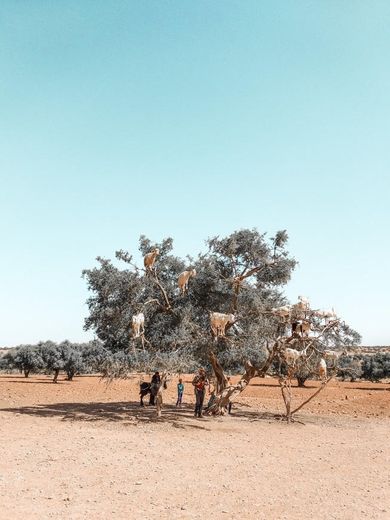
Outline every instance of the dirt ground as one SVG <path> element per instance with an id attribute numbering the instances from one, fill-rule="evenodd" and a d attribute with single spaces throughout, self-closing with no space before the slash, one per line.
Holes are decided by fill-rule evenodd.
<path id="1" fill-rule="evenodd" d="M 297 416 L 298 422 L 288 425 L 274 416 L 283 410 L 280 391 L 273 379 L 254 379 L 235 404 L 231 416 L 197 419 L 193 417 L 193 395 L 189 376 L 185 378 L 185 406 L 181 409 L 174 408 L 176 379 L 171 382 L 165 394 L 165 406 L 162 419 L 156 419 L 154 407 L 140 408 L 138 404 L 139 376 L 107 385 L 97 377 L 78 377 L 72 383 L 62 380 L 55 386 L 47 376 L 33 376 L 27 379 L 18 375 L 1 375 L 0 383 L 0 519 L 8 519 L 131 519 L 141 518 L 199 519 L 207 517 L 218 519 L 389 519 L 390 513 L 390 384 L 354 383 L 333 382 Z M 314 391 L 318 383 L 310 381 L 305 389 L 294 389 L 294 406 Z"/>

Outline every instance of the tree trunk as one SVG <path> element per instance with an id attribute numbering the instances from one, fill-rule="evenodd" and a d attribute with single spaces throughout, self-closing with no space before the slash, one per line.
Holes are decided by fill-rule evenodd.
<path id="1" fill-rule="evenodd" d="M 57 381 L 60 369 L 59 371 L 59 369 L 55 369 L 54 374 L 53 383 L 57 383 Z"/>
<path id="2" fill-rule="evenodd" d="M 220 393 L 215 396 L 215 400 L 211 406 L 206 410 L 206 415 L 224 415 L 229 404 L 232 401 L 246 388 L 250 381 L 257 373 L 257 369 L 252 366 L 250 362 L 247 362 L 246 367 L 246 371 L 239 382 L 235 385 L 230 385 L 223 389 Z"/>
<path id="3" fill-rule="evenodd" d="M 67 374 L 67 379 L 68 381 L 72 381 L 74 376 L 74 372 L 70 371 Z"/>
<path id="4" fill-rule="evenodd" d="M 235 385 L 228 385 L 227 377 L 226 376 L 214 353 L 210 351 L 210 361 L 213 367 L 217 381 L 217 384 L 220 389 L 216 393 L 215 399 L 209 408 L 204 412 L 208 415 L 224 415 L 230 402 L 237 398 L 242 391 L 246 388 L 252 378 L 256 376 L 262 377 L 268 370 L 271 365 L 276 353 L 280 347 L 279 341 L 276 341 L 272 349 L 268 350 L 269 354 L 267 359 L 261 369 L 255 368 L 248 360 L 245 367 L 246 370 L 240 381 Z"/>
<path id="5" fill-rule="evenodd" d="M 307 376 L 296 376 L 298 384 L 298 387 L 302 388 L 305 387 L 305 381 L 307 380 Z"/>
<path id="6" fill-rule="evenodd" d="M 286 409 L 286 418 L 288 423 L 290 422 L 292 417 L 291 408 L 291 402 L 292 398 L 291 389 L 291 380 L 289 376 L 282 376 L 279 378 L 279 382 L 281 389 L 282 394 Z"/>
<path id="7" fill-rule="evenodd" d="M 28 378 L 29 377 L 30 369 L 24 369 L 24 374 L 25 378 Z"/>
<path id="8" fill-rule="evenodd" d="M 209 356 L 210 362 L 213 368 L 216 378 L 217 383 L 215 391 L 217 395 L 218 394 L 224 390 L 228 385 L 228 380 L 225 374 L 224 373 L 222 368 L 217 358 L 214 353 L 215 352 L 210 352 Z"/>

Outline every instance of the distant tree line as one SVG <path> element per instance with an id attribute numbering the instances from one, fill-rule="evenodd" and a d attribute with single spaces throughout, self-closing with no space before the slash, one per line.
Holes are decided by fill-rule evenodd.
<path id="1" fill-rule="evenodd" d="M 157 367 L 174 365 L 179 372 L 194 371 L 196 367 L 192 360 L 174 353 L 170 354 L 159 352 L 155 353 L 144 351 L 137 354 L 129 353 L 117 353 L 115 356 L 105 348 L 100 340 L 95 340 L 83 343 L 74 343 L 67 340 L 60 343 L 50 341 L 40 342 L 36 344 L 23 344 L 7 350 L 0 358 L 0 371 L 7 372 L 19 372 L 27 378 L 32 374 L 53 374 L 53 382 L 57 382 L 60 372 L 65 372 L 67 380 L 72 381 L 75 376 L 85 374 L 96 374 L 107 375 L 107 370 L 111 371 L 117 363 L 120 367 L 124 363 L 135 371 L 152 371 Z"/>
<path id="2" fill-rule="evenodd" d="M 11 349 L 0 358 L 0 370 L 7 371 L 13 371 L 17 370 L 27 378 L 31 374 L 38 373 L 53 374 L 53 382 L 57 382 L 58 377 L 60 372 L 65 372 L 68 380 L 71 381 L 75 375 L 86 373 L 96 373 L 100 372 L 108 353 L 100 341 L 95 340 L 87 343 L 73 343 L 67 340 L 60 343 L 56 343 L 52 341 L 39 342 L 37 345 L 24 344 Z"/>
<path id="3" fill-rule="evenodd" d="M 124 363 L 131 365 L 134 371 L 152 371 L 159 367 L 175 365 L 177 372 L 193 372 L 197 367 L 192 360 L 174 353 L 168 354 L 161 353 L 153 354 L 147 351 L 141 352 L 136 355 L 124 353 L 122 359 L 119 353 L 113 357 L 112 353 L 105 349 L 101 341 L 95 340 L 84 343 L 73 343 L 67 340 L 60 343 L 49 341 L 39 343 L 34 345 L 24 344 L 8 350 L 0 359 L 0 371 L 7 372 L 18 371 L 28 378 L 30 374 L 52 374 L 54 383 L 61 372 L 65 372 L 67 380 L 71 381 L 76 375 L 87 374 L 105 374 L 108 365 L 111 371 L 116 362 L 120 367 Z M 341 357 L 336 367 L 337 377 L 343 381 L 367 380 L 375 382 L 390 378 L 390 352 L 377 352 L 373 354 L 358 354 L 352 353 Z M 304 386 L 305 381 L 315 375 L 307 366 L 297 372 L 296 377 L 300 386 Z M 269 373 L 277 372 L 278 368 L 275 363 Z"/>
<path id="4" fill-rule="evenodd" d="M 375 382 L 384 379 L 390 378 L 390 352 L 377 352 L 374 354 L 352 354 L 341 358 L 339 362 L 337 375 L 343 380 L 349 380 L 353 382 L 358 379 L 362 379 Z"/>

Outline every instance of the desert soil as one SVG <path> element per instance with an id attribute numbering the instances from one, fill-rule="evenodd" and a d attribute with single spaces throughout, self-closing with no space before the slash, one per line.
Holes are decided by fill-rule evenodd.
<path id="1" fill-rule="evenodd" d="M 226 519 L 390 519 L 390 384 L 354 383 L 333 382 L 297 416 L 298 421 L 289 425 L 277 419 L 277 414 L 283 411 L 280 391 L 273 379 L 254 379 L 234 406 L 231 417 L 194 419 L 192 411 L 193 399 L 189 376 L 185 377 L 185 406 L 178 410 L 174 407 L 176 380 L 172 381 L 164 395 L 165 403 L 162 419 L 156 419 L 154 407 L 140 408 L 138 404 L 139 376 L 107 385 L 97 377 L 77 377 L 72 383 L 62 380 L 55 386 L 47 376 L 33 376 L 27 379 L 17 375 L 1 375 L 0 383 L 0 519 L 133 519 L 142 518 L 199 519 L 203 518 Z M 306 389 L 294 389 L 295 405 L 315 390 L 317 382 L 309 382 Z"/>

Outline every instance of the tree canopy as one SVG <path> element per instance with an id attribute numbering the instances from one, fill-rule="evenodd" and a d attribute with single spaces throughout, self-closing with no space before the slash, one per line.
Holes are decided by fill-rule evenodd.
<path id="1" fill-rule="evenodd" d="M 212 237 L 206 241 L 207 250 L 194 257 L 180 258 L 173 253 L 173 239 L 167 238 L 156 244 L 143 235 L 139 240 L 139 254 L 143 257 L 155 249 L 159 251 L 155 266 L 152 270 L 145 269 L 136 263 L 134 254 L 121 250 L 116 252 L 116 262 L 98 257 L 98 267 L 82 271 L 92 295 L 88 299 L 89 314 L 85 322 L 85 328 L 93 331 L 111 353 L 116 363 L 129 369 L 140 366 L 148 361 L 183 365 L 190 369 L 198 364 L 208 364 L 211 349 L 216 353 L 220 362 L 226 370 L 240 370 L 248 360 L 256 367 L 267 358 L 267 345 L 281 334 L 281 321 L 271 313 L 270 309 L 288 303 L 282 292 L 297 263 L 287 250 L 288 235 L 285 230 L 277 232 L 273 238 L 255 229 L 242 229 L 226 237 Z M 224 338 L 213 338 L 210 329 L 210 311 L 234 314 L 234 322 L 229 324 Z M 329 330 L 324 339 L 325 343 L 331 345 L 341 340 L 348 345 L 359 340 L 358 335 L 344 324 L 342 334 Z M 139 337 L 133 337 L 131 326 L 132 317 L 141 311 L 145 317 L 145 334 Z M 178 277 L 184 270 L 196 269 L 196 276 L 190 279 L 188 292 L 183 295 L 178 288 Z"/>

